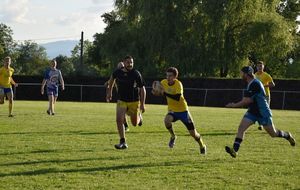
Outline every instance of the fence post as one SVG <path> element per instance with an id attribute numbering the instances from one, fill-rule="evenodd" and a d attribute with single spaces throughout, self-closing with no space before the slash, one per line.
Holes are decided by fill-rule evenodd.
<path id="1" fill-rule="evenodd" d="M 245 95 L 245 91 L 246 90 L 242 89 L 242 99 Z"/>
<path id="2" fill-rule="evenodd" d="M 203 106 L 207 105 L 206 104 L 207 95 L 208 89 L 205 89 L 205 93 Z"/>
<path id="3" fill-rule="evenodd" d="M 80 102 L 82 102 L 82 97 L 83 99 L 82 95 L 83 97 L 83 91 L 82 93 L 83 89 L 83 85 L 80 85 Z"/>
<path id="4" fill-rule="evenodd" d="M 285 101 L 286 91 L 283 91 L 283 96 L 282 107 L 282 111 L 284 109 L 285 105 Z"/>

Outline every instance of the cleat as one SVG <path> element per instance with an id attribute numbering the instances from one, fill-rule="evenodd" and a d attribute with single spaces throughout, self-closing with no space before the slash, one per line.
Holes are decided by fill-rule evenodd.
<path id="1" fill-rule="evenodd" d="M 200 148 L 200 154 L 206 155 L 207 151 L 207 148 L 205 144 L 204 146 Z"/>
<path id="2" fill-rule="evenodd" d="M 176 138 L 178 137 L 175 136 L 173 137 L 171 137 L 169 143 L 169 148 L 173 148 L 175 144 Z"/>
<path id="3" fill-rule="evenodd" d="M 55 115 L 55 113 L 50 114 L 53 115 Z"/>
<path id="4" fill-rule="evenodd" d="M 236 158 L 237 154 L 233 149 L 233 148 L 228 147 L 230 146 L 225 146 L 225 151 L 229 154 L 234 158 Z"/>
<path id="5" fill-rule="evenodd" d="M 289 136 L 287 140 L 290 142 L 291 146 L 295 146 L 296 142 L 291 133 L 289 131 L 288 135 L 289 133 Z"/>
<path id="6" fill-rule="evenodd" d="M 143 124 L 143 120 L 141 112 L 139 115 L 140 119 L 140 123 L 139 121 L 138 126 L 142 126 Z"/>
<path id="7" fill-rule="evenodd" d="M 262 126 L 260 126 L 259 125 L 258 130 L 262 130 Z"/>
<path id="8" fill-rule="evenodd" d="M 128 147 L 129 146 L 125 143 L 119 143 L 121 144 L 116 144 L 115 147 L 117 149 L 127 149 Z"/>
<path id="9" fill-rule="evenodd" d="M 15 116 L 11 114 L 9 115 L 7 116 L 9 117 L 13 117 Z"/>
<path id="10" fill-rule="evenodd" d="M 49 115 L 51 115 L 50 111 L 48 110 L 45 112 Z"/>

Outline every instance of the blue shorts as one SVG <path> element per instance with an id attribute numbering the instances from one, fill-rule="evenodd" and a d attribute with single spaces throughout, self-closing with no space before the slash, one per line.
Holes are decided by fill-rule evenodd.
<path id="1" fill-rule="evenodd" d="M 55 89 L 51 88 L 47 88 L 47 95 L 49 96 L 53 96 L 58 97 L 58 88 L 53 88 Z"/>
<path id="2" fill-rule="evenodd" d="M 171 112 L 171 111 L 167 114 L 170 115 L 173 117 L 174 120 L 172 121 L 175 122 L 179 120 L 183 122 L 185 124 L 189 123 L 193 123 L 193 121 L 189 112 L 188 111 L 182 112 Z"/>
<path id="3" fill-rule="evenodd" d="M 4 92 L 5 94 L 10 93 L 12 93 L 12 91 L 13 93 L 12 88 L 4 88 Z"/>
<path id="4" fill-rule="evenodd" d="M 273 125 L 273 121 L 271 116 L 269 117 L 259 117 L 252 114 L 248 112 L 246 112 L 246 115 L 245 113 L 244 118 L 246 118 L 254 122 L 255 124 L 256 120 L 259 124 L 260 125 L 265 126 L 269 126 Z"/>

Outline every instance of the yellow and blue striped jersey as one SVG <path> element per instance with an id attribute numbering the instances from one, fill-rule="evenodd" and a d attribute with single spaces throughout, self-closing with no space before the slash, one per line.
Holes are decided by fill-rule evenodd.
<path id="1" fill-rule="evenodd" d="M 173 85 L 169 85 L 167 79 L 165 79 L 161 81 L 161 85 L 163 86 L 165 92 L 172 95 L 181 94 L 179 101 L 177 101 L 169 97 L 165 97 L 167 98 L 168 110 L 174 112 L 183 112 L 188 111 L 188 106 L 186 101 L 183 95 L 183 88 L 182 84 L 179 80 L 175 79 L 175 83 Z"/>
<path id="2" fill-rule="evenodd" d="M 0 86 L 4 87 L 5 88 L 11 88 L 11 78 L 13 74 L 14 70 L 14 69 L 10 67 L 7 70 L 4 66 L 0 68 Z"/>

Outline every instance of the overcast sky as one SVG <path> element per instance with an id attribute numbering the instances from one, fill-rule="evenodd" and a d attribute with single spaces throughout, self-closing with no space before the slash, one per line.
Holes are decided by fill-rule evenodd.
<path id="1" fill-rule="evenodd" d="M 85 38 L 92 40 L 95 33 L 103 32 L 105 25 L 102 20 L 101 15 L 106 12 L 110 12 L 113 8 L 114 0 L 0 0 L 0 22 L 12 27 L 14 33 L 13 38 L 16 40 L 33 40 L 39 43 L 69 39 L 80 39 L 81 30 L 85 32 Z"/>

